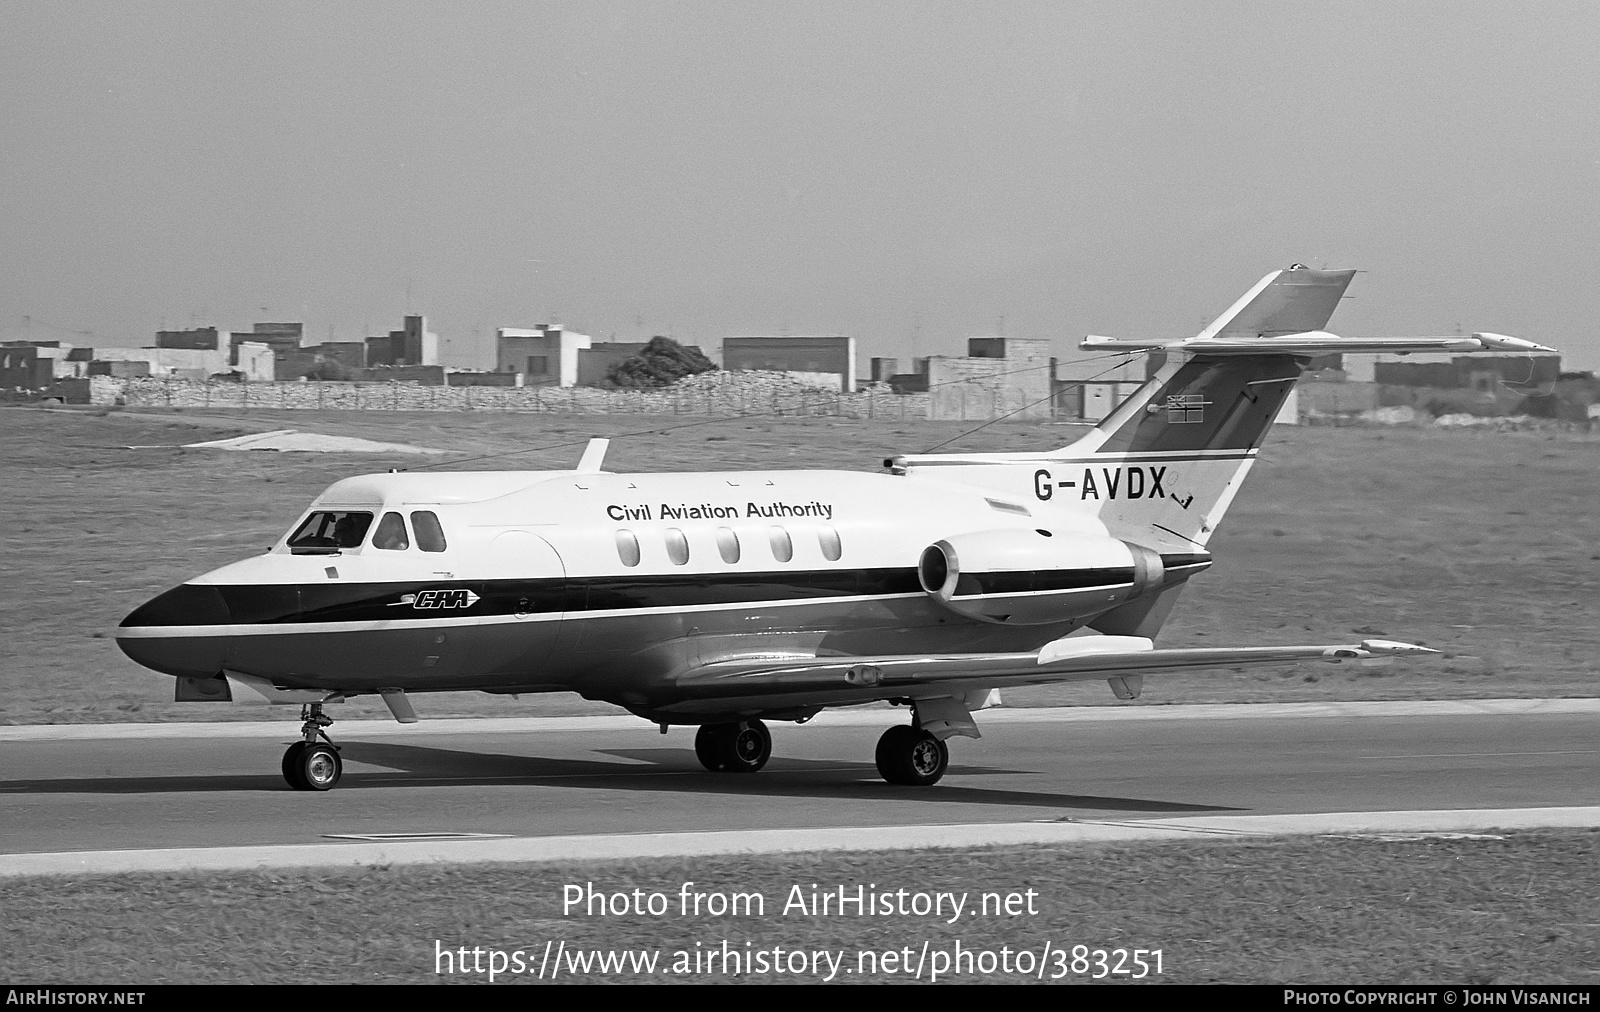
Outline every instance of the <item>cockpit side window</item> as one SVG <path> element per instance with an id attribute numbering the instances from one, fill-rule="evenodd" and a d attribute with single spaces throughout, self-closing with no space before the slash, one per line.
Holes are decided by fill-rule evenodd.
<path id="1" fill-rule="evenodd" d="M 389 512 L 384 514 L 373 537 L 373 547 L 382 550 L 407 550 L 410 545 L 403 519 L 399 513 Z"/>
<path id="2" fill-rule="evenodd" d="M 293 554 L 334 554 L 343 549 L 353 549 L 361 545 L 373 520 L 373 513 L 364 511 L 317 511 L 308 516 L 288 538 L 287 544 Z"/>
<path id="3" fill-rule="evenodd" d="M 418 547 L 424 552 L 440 553 L 446 551 L 446 538 L 436 514 L 430 511 L 413 511 L 410 516 L 412 526 Z"/>

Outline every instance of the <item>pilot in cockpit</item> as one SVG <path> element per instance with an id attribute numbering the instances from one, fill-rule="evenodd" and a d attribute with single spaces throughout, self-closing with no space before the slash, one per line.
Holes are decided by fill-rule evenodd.
<path id="1" fill-rule="evenodd" d="M 346 514 L 338 519 L 334 528 L 334 542 L 337 547 L 344 548 L 353 548 L 358 546 L 364 532 L 360 529 L 354 514 Z"/>

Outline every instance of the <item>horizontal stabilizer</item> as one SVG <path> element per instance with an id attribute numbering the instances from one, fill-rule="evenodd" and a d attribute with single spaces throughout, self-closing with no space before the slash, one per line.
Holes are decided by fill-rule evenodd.
<path id="1" fill-rule="evenodd" d="M 1084 351 L 1145 351 L 1161 349 L 1209 354 L 1280 354 L 1314 356 L 1334 353 L 1497 352 L 1552 352 L 1556 350 L 1521 339 L 1490 333 L 1475 333 L 1468 337 L 1392 337 L 1361 339 L 1344 339 L 1323 330 L 1356 272 L 1352 270 L 1326 271 L 1295 264 L 1288 268 L 1268 274 L 1198 335 L 1183 340 L 1128 340 L 1090 335 L 1079 345 Z"/>
<path id="2" fill-rule="evenodd" d="M 1147 351 L 1152 350 L 1185 351 L 1209 355 L 1247 355 L 1280 354 L 1303 356 L 1316 356 L 1335 353 L 1407 354 L 1412 353 L 1535 352 L 1551 353 L 1556 350 L 1530 341 L 1489 333 L 1475 333 L 1469 337 L 1405 337 L 1345 338 L 1323 331 L 1310 331 L 1274 337 L 1198 337 L 1174 341 L 1127 340 L 1090 336 L 1080 345 L 1084 350 L 1109 351 Z"/>

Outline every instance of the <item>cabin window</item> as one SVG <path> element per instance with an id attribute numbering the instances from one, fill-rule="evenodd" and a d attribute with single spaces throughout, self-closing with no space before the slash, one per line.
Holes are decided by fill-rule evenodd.
<path id="1" fill-rule="evenodd" d="M 683 531 L 676 528 L 665 531 L 665 540 L 668 557 L 673 564 L 681 566 L 687 564 L 690 554 L 688 541 Z"/>
<path id="2" fill-rule="evenodd" d="M 724 562 L 728 564 L 736 564 L 740 558 L 740 545 L 736 532 L 729 528 L 717 528 L 716 535 L 716 540 L 719 552 Z"/>
<path id="3" fill-rule="evenodd" d="M 842 545 L 840 536 L 836 529 L 830 526 L 823 526 L 818 529 L 818 536 L 820 547 L 825 558 L 830 561 L 838 561 L 842 554 Z"/>
<path id="4" fill-rule="evenodd" d="M 793 548 L 790 536 L 787 529 L 777 526 L 769 528 L 769 539 L 774 558 L 779 562 L 790 562 L 793 556 Z"/>
<path id="5" fill-rule="evenodd" d="M 637 538 L 631 530 L 625 529 L 619 529 L 616 533 L 615 538 L 616 546 L 620 561 L 627 567 L 637 567 L 640 563 L 641 557 L 640 546 Z"/>
<path id="6" fill-rule="evenodd" d="M 411 513 L 410 517 L 413 530 L 415 534 L 418 547 L 424 552 L 438 553 L 446 551 L 446 539 L 436 514 L 430 511 L 417 511 Z"/>
<path id="7" fill-rule="evenodd" d="M 287 544 L 293 554 L 332 554 L 342 549 L 355 548 L 361 545 L 372 522 L 374 513 L 362 511 L 319 511 L 311 514 L 288 538 Z"/>
<path id="8" fill-rule="evenodd" d="M 403 519 L 399 513 L 390 512 L 384 514 L 373 537 L 373 547 L 382 550 L 404 550 L 409 548 L 410 544 Z"/>

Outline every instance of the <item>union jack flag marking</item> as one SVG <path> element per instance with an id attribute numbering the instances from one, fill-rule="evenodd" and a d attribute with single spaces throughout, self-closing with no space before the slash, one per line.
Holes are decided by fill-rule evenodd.
<path id="1" fill-rule="evenodd" d="M 1204 419 L 1204 407 L 1213 402 L 1205 401 L 1202 394 L 1178 394 L 1169 396 L 1166 405 L 1169 424 L 1201 423 Z"/>

